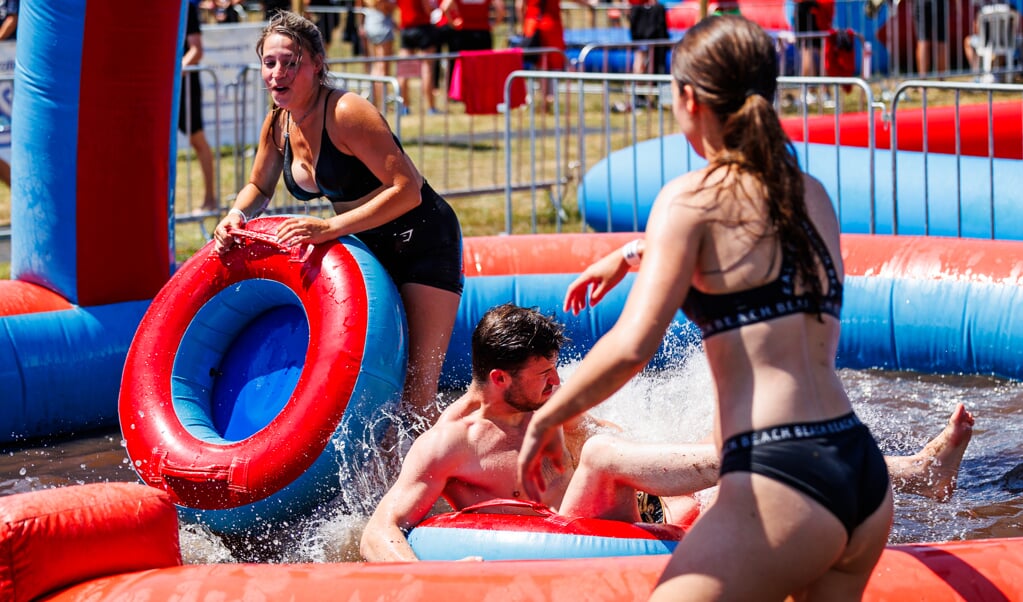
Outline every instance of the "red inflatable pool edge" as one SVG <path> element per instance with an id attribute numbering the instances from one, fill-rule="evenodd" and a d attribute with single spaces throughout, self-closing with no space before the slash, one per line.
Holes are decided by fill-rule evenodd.
<path id="1" fill-rule="evenodd" d="M 0 317 L 72 309 L 72 305 L 69 301 L 57 293 L 34 283 L 18 280 L 0 280 Z"/>
<path id="2" fill-rule="evenodd" d="M 191 599 L 242 600 L 257 594 L 273 600 L 278 594 L 294 601 L 321 600 L 326 590 L 336 599 L 433 599 L 478 601 L 499 592 L 502 599 L 593 600 L 646 600 L 667 561 L 667 555 L 584 559 L 469 562 L 276 564 L 214 564 L 181 566 L 176 517 L 167 495 L 153 488 L 124 482 L 68 487 L 0 497 L 0 598 L 17 602 L 43 597 L 49 601 L 90 601 L 137 599 L 164 600 L 180 597 L 185 586 Z M 921 599 L 1023 600 L 1023 538 L 997 539 L 889 546 L 876 568 L 863 600 Z"/>

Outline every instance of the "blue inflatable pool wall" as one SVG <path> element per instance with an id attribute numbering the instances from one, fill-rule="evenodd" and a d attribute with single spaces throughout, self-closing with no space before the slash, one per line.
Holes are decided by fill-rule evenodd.
<path id="1" fill-rule="evenodd" d="M 1023 171 L 1018 160 L 899 151 L 896 157 L 898 178 L 893 178 L 893 156 L 889 150 L 875 150 L 872 169 L 869 149 L 799 142 L 794 146 L 803 169 L 821 181 L 835 204 L 843 232 L 854 233 L 955 236 L 1023 241 L 1023 204 L 1018 201 L 1023 185 Z M 578 188 L 579 207 L 587 225 L 595 231 L 643 231 L 657 192 L 668 180 L 707 164 L 691 148 L 681 134 L 645 141 L 609 154 L 586 173 Z M 867 174 L 874 173 L 874 191 Z"/>

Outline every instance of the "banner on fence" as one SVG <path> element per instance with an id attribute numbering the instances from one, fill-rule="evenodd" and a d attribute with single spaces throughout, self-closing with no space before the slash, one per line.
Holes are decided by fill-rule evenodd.
<path id="1" fill-rule="evenodd" d="M 257 64 L 258 58 L 255 52 L 255 44 L 265 23 L 249 23 L 202 25 L 203 56 L 200 65 L 200 80 L 203 90 L 203 120 L 207 139 L 210 145 L 234 145 L 238 134 L 242 134 L 242 139 L 255 140 L 266 113 L 266 96 L 257 71 L 249 72 L 247 96 L 244 107 L 236 102 L 240 97 L 237 89 L 239 75 L 246 66 Z M 179 133 L 178 150 L 189 149 L 187 138 Z M 244 117 L 238 112 L 243 111 Z"/>

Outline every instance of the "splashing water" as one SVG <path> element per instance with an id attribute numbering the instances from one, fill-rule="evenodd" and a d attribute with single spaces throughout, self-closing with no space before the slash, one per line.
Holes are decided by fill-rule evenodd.
<path id="1" fill-rule="evenodd" d="M 886 454 L 903 455 L 915 453 L 943 428 L 957 403 L 963 402 L 977 419 L 974 434 L 963 461 L 957 490 L 947 504 L 911 494 L 896 494 L 896 516 L 890 540 L 894 543 L 1023 536 L 1023 383 L 980 376 L 943 376 L 912 373 L 844 370 L 839 373 L 861 418 L 871 429 Z M 187 563 L 213 563 L 251 561 L 292 562 L 332 562 L 359 561 L 358 541 L 367 518 L 392 481 L 411 442 L 428 426 L 423 419 L 411 420 L 405 415 L 384 417 L 400 425 L 383 444 L 363 444 L 358 451 L 363 464 L 357 471 L 340 465 L 338 475 L 343 493 L 308 516 L 266 528 L 245 538 L 221 538 L 199 525 L 183 524 L 180 531 L 183 556 Z M 593 412 L 621 426 L 625 436 L 652 441 L 696 441 L 704 438 L 711 430 L 714 390 L 703 355 L 695 352 L 671 369 L 641 374 Z M 126 459 L 120 434 L 91 434 L 38 447 L 7 450 L 0 458 L 0 495 L 86 482 L 138 480 Z M 437 401 L 443 407 L 461 392 L 444 392 Z M 568 381 L 578 364 L 570 363 L 561 368 L 562 377 Z M 442 503 L 435 511 L 448 510 Z"/>

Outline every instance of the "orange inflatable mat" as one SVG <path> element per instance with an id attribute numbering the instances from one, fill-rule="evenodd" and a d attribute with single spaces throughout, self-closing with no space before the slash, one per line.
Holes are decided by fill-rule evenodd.
<path id="1" fill-rule="evenodd" d="M 35 491 L 0 498 L 0 601 L 25 602 L 79 583 L 106 576 L 148 569 L 181 565 L 176 509 L 163 491 L 133 483 L 106 483 Z"/>
<path id="2" fill-rule="evenodd" d="M 293 564 L 228 564 L 180 565 L 176 514 L 164 492 L 139 485 L 113 483 L 78 486 L 0 497 L 0 600 L 26 601 L 43 595 L 46 602 L 68 601 L 93 602 L 132 600 L 289 600 L 297 602 L 323 600 L 326 591 L 333 600 L 442 600 L 449 602 L 485 600 L 646 600 L 667 562 L 667 555 L 587 559 L 460 562 Z M 994 601 L 1023 600 L 1023 538 L 993 539 L 889 546 L 876 566 L 863 600 Z"/>

